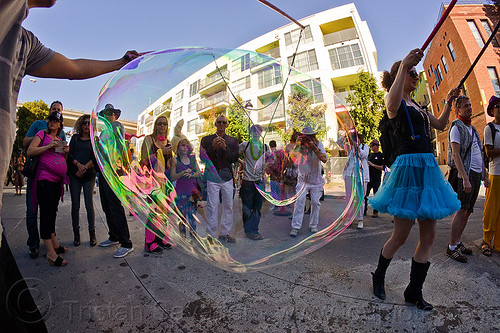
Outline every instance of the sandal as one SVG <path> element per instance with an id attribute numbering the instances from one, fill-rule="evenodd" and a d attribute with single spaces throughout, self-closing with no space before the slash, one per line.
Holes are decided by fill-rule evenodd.
<path id="1" fill-rule="evenodd" d="M 55 261 L 48 258 L 47 259 L 49 263 L 50 266 L 59 266 L 57 267 L 65 266 L 69 263 L 61 257 L 59 256 L 58 256 Z"/>
<path id="2" fill-rule="evenodd" d="M 65 246 L 60 245 L 59 247 L 55 249 L 56 254 L 60 254 L 65 253 L 67 252 L 67 248 L 63 247 Z"/>
<path id="3" fill-rule="evenodd" d="M 484 255 L 489 257 L 492 256 L 492 250 L 488 244 L 489 243 L 483 242 L 481 245 L 481 253 Z"/>

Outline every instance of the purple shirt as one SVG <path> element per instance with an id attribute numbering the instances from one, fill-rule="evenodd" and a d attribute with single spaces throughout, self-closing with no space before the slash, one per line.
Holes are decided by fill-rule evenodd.
<path id="1" fill-rule="evenodd" d="M 65 176 L 67 172 L 67 166 L 65 157 L 63 153 L 58 153 L 54 151 L 56 150 L 52 148 L 40 154 L 39 161 L 37 166 L 38 180 L 47 180 L 53 182 L 60 182 Z M 41 146 L 45 146 L 49 144 L 53 140 L 49 134 L 46 134 Z M 42 130 L 35 134 L 42 140 L 44 136 L 44 131 Z"/>

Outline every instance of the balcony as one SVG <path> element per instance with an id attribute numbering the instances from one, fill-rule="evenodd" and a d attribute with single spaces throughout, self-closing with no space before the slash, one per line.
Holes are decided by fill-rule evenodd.
<path id="1" fill-rule="evenodd" d="M 227 70 L 228 69 L 220 71 L 222 72 L 217 71 L 204 79 L 200 81 L 198 93 L 206 95 L 209 95 L 225 89 L 226 85 L 229 82 L 230 74 Z"/>
<path id="2" fill-rule="evenodd" d="M 172 108 L 172 104 L 170 103 L 166 103 L 168 104 L 163 104 L 160 106 L 156 107 L 153 113 L 153 116 L 156 117 L 157 117 L 167 112 L 171 112 Z"/>
<path id="3" fill-rule="evenodd" d="M 146 124 L 146 125 L 152 122 L 154 118 L 154 116 L 152 115 L 150 115 L 145 119 L 144 124 Z"/>
<path id="4" fill-rule="evenodd" d="M 196 124 L 195 128 L 195 132 L 197 135 L 200 134 L 204 133 L 204 129 L 202 128 L 204 128 L 203 123 L 199 123 L 197 124 Z"/>
<path id="5" fill-rule="evenodd" d="M 280 103 L 277 107 L 275 103 L 272 103 L 272 104 L 263 109 L 258 111 L 258 122 L 267 121 L 273 119 L 273 122 L 282 121 L 284 121 L 284 112 L 282 103 Z"/>
<path id="6" fill-rule="evenodd" d="M 216 112 L 224 110 L 229 104 L 229 94 L 225 91 L 223 91 L 206 98 L 201 99 L 197 104 L 196 107 L 197 112 L 201 114 L 212 110 Z"/>
<path id="7" fill-rule="evenodd" d="M 335 96 L 341 101 L 344 106 L 348 106 L 351 104 L 347 102 L 347 96 L 351 94 L 354 94 L 355 91 L 354 90 L 350 90 L 350 91 L 339 92 L 335 92 Z M 336 103 L 337 105 L 337 102 Z"/>
<path id="8" fill-rule="evenodd" d="M 358 35 L 356 29 L 354 28 L 350 28 L 348 29 L 342 30 L 331 33 L 323 36 L 324 44 L 326 46 L 327 46 L 348 41 L 355 39 L 358 39 Z"/>

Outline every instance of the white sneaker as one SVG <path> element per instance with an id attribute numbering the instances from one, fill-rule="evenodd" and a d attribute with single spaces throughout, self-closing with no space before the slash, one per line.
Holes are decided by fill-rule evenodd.
<path id="1" fill-rule="evenodd" d="M 113 256 L 115 257 L 113 258 L 122 258 L 128 255 L 128 254 L 134 250 L 133 248 L 128 248 L 120 247 L 115 253 Z"/>
<path id="2" fill-rule="evenodd" d="M 317 233 L 319 231 L 318 227 L 311 227 L 310 230 L 311 233 Z"/>
<path id="3" fill-rule="evenodd" d="M 358 228 L 359 229 L 363 229 L 363 221 L 362 220 L 358 221 L 357 229 Z"/>
<path id="4" fill-rule="evenodd" d="M 291 232 L 290 233 L 290 237 L 297 237 L 299 230 L 300 229 L 292 228 Z"/>
<path id="5" fill-rule="evenodd" d="M 119 244 L 119 242 L 117 241 L 112 241 L 108 239 L 104 241 L 99 244 L 99 246 L 104 247 L 110 247 L 108 246 Z"/>

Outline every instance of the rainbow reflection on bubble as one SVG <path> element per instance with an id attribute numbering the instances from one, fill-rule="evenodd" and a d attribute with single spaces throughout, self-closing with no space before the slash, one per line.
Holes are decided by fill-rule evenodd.
<path id="1" fill-rule="evenodd" d="M 359 210 L 363 192 L 358 157 L 355 153 L 356 135 L 346 135 L 341 148 L 350 153 L 352 162 L 356 164 L 355 172 L 350 176 L 354 195 L 347 201 L 336 197 L 329 199 L 329 213 L 320 215 L 319 232 L 310 234 L 306 217 L 297 238 L 289 237 L 291 225 L 290 217 L 298 199 L 305 196 L 311 187 L 323 185 L 315 183 L 323 176 L 314 152 L 317 145 L 331 154 L 338 154 L 337 140 L 346 133 L 355 133 L 355 128 L 348 111 L 337 96 L 318 80 L 285 65 L 271 57 L 251 51 L 193 47 L 163 50 L 146 54 L 129 63 L 112 77 L 102 89 L 92 115 L 91 135 L 97 161 L 106 179 L 120 200 L 146 228 L 162 239 L 194 256 L 224 269 L 241 272 L 261 269 L 288 261 L 316 250 L 337 236 L 349 226 Z M 127 151 L 131 143 L 125 140 L 126 135 L 116 123 L 110 123 L 98 113 L 109 102 L 122 111 L 120 119 L 138 121 L 141 131 L 138 135 L 151 134 L 157 117 L 164 116 L 169 120 L 169 138 L 172 139 L 172 129 L 179 120 L 184 120 L 182 133 L 186 135 L 194 148 L 194 152 L 176 152 L 170 157 L 170 151 L 163 148 L 132 161 Z M 231 135 L 240 135 L 239 152 L 246 157 L 246 166 L 240 174 L 237 168 L 221 170 L 200 146 L 201 137 L 215 133 L 213 125 L 216 115 L 230 112 L 231 116 L 240 111 L 249 126 L 259 124 L 263 129 L 259 136 L 250 141 L 244 126 L 227 128 Z M 261 217 L 257 228 L 264 239 L 256 240 L 248 238 L 248 224 L 242 222 L 242 211 L 246 211 L 248 220 Z M 255 207 L 262 206 L 260 217 L 257 210 L 243 206 L 240 196 L 251 190 L 253 198 L 260 198 Z M 172 183 L 172 159 L 176 160 L 176 168 L 187 162 L 191 171 Z M 232 197 L 234 192 L 233 213 L 226 216 L 220 214 L 225 204 L 219 205 L 219 199 Z M 208 228 L 207 212 L 220 205 L 214 230 Z M 326 145 L 306 143 L 302 133 L 314 133 Z M 219 193 L 214 192 L 228 182 L 228 171 L 237 181 Z M 228 233 L 235 242 L 225 237 L 224 224 L 232 215 L 233 219 Z M 140 152 L 146 138 L 136 139 L 135 151 Z M 249 175 L 259 175 L 250 188 L 247 184 Z M 279 142 L 276 150 L 268 149 L 271 139 Z M 325 172 L 339 166 L 333 162 L 324 166 Z M 343 183 L 335 183 L 331 186 L 343 192 Z M 289 142 L 294 131 L 299 132 L 295 142 Z M 191 192 L 186 192 L 185 184 L 193 187 Z M 200 176 L 194 176 L 199 166 Z M 206 203 L 209 195 L 213 198 Z"/>

